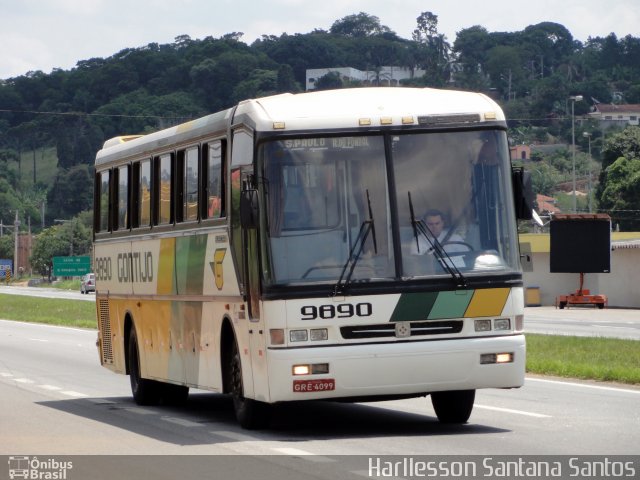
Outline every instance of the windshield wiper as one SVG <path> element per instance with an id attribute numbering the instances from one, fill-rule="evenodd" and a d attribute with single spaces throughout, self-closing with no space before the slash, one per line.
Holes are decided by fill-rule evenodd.
<path id="1" fill-rule="evenodd" d="M 431 250 L 441 266 L 452 278 L 456 284 L 456 288 L 466 288 L 466 279 L 456 266 L 451 258 L 445 250 L 441 243 L 428 227 L 423 220 L 416 220 L 410 191 L 408 194 L 411 222 L 418 252 L 420 248 L 419 234 L 425 238 L 431 246 Z"/>
<path id="2" fill-rule="evenodd" d="M 366 194 L 368 206 L 369 219 L 363 221 L 361 225 L 353 246 L 350 251 L 349 256 L 343 267 L 341 274 L 333 290 L 333 296 L 342 295 L 344 292 L 344 288 L 349 283 L 357 263 L 361 256 L 369 234 L 371 234 L 374 248 L 374 253 L 377 254 L 377 244 L 374 221 L 368 188 Z M 349 268 L 348 275 L 344 276 Z"/>

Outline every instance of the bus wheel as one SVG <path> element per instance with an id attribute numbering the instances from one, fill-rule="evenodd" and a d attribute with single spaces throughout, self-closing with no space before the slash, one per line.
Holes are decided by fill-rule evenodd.
<path id="1" fill-rule="evenodd" d="M 239 351 L 236 342 L 234 341 L 232 349 L 229 367 L 230 379 L 230 392 L 232 396 L 235 414 L 237 420 L 241 427 L 248 429 L 260 429 L 268 426 L 270 418 L 270 406 L 266 403 L 246 398 L 244 396 L 241 362 Z"/>
<path id="2" fill-rule="evenodd" d="M 152 405 L 157 403 L 159 399 L 159 392 L 158 383 L 152 380 L 141 378 L 140 373 L 139 347 L 135 328 L 131 328 L 128 345 L 128 353 L 130 380 L 131 388 L 134 400 L 139 405 Z"/>
<path id="3" fill-rule="evenodd" d="M 436 392 L 431 394 L 432 404 L 439 421 L 442 423 L 446 423 L 450 424 L 455 423 L 466 423 L 468 420 L 472 411 L 475 397 L 475 390 L 462 390 L 460 391 L 454 391 Z"/>

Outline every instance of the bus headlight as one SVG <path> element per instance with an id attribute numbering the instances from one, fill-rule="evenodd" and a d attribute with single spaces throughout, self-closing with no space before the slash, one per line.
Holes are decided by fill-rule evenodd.
<path id="1" fill-rule="evenodd" d="M 510 330 L 511 328 L 510 318 L 501 318 L 499 319 L 495 319 L 494 322 L 494 330 Z"/>
<path id="2" fill-rule="evenodd" d="M 491 331 L 491 320 L 489 319 L 478 319 L 474 321 L 475 332 L 486 332 Z"/>
<path id="3" fill-rule="evenodd" d="M 303 342 L 308 341 L 308 332 L 305 328 L 305 330 L 292 330 L 288 333 L 290 333 L 290 341 L 293 342 Z"/>
<path id="4" fill-rule="evenodd" d="M 328 330 L 325 328 L 321 328 L 319 329 L 311 329 L 310 332 L 310 340 L 313 341 L 323 341 L 328 340 Z"/>

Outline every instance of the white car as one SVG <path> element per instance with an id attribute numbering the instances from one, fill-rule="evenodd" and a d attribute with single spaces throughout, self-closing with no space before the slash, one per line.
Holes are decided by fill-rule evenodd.
<path id="1" fill-rule="evenodd" d="M 83 276 L 81 281 L 80 294 L 86 294 L 90 292 L 95 292 L 95 274 L 90 273 Z"/>

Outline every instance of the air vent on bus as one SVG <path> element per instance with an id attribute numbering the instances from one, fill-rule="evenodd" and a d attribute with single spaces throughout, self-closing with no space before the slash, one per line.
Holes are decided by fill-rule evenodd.
<path id="1" fill-rule="evenodd" d="M 398 336 L 395 322 L 390 323 L 367 325 L 347 326 L 339 328 L 344 339 L 361 339 L 370 338 L 393 337 Z M 463 320 L 452 320 L 450 321 L 438 321 L 410 322 L 410 331 L 402 337 L 446 334 L 453 334 L 458 333 L 462 330 L 463 324 Z"/>
<path id="2" fill-rule="evenodd" d="M 102 346 L 101 350 L 103 363 L 113 364 L 112 338 L 110 322 L 109 303 L 107 299 L 98 299 L 98 306 Z"/>

